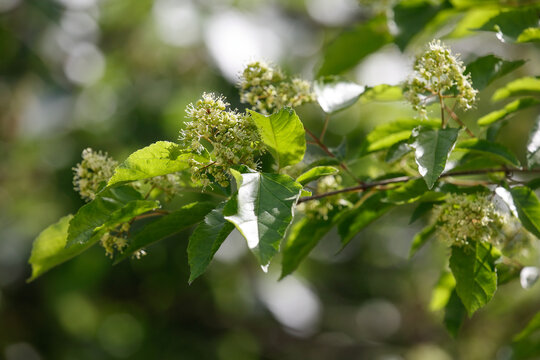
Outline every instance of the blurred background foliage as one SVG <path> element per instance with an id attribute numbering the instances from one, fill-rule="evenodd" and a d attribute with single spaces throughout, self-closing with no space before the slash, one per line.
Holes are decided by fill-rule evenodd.
<path id="1" fill-rule="evenodd" d="M 342 252 L 335 232 L 325 238 L 296 274 L 278 282 L 279 261 L 264 275 L 237 234 L 229 237 L 208 272 L 188 287 L 187 232 L 152 246 L 143 259 L 126 261 L 114 267 L 98 246 L 27 285 L 30 268 L 27 264 L 32 240 L 43 228 L 84 204 L 72 189 L 72 168 L 85 147 L 104 150 L 120 161 L 135 150 L 158 140 L 175 141 L 184 120 L 184 106 L 198 99 L 203 91 L 223 93 L 235 107 L 241 107 L 235 85 L 238 73 L 249 60 L 266 59 L 284 67 L 287 72 L 312 80 L 320 67 L 326 45 L 340 33 L 378 15 L 391 13 L 390 1 L 320 0 L 0 0 L 0 311 L 0 356 L 8 360 L 63 359 L 383 359 L 511 359 L 511 339 L 539 308 L 540 285 L 524 291 L 516 281 L 502 287 L 492 302 L 465 324 L 459 337 L 453 340 L 442 326 L 442 313 L 429 311 L 431 291 L 445 265 L 445 246 L 434 241 L 411 260 L 407 258 L 412 237 L 423 224 L 408 225 L 412 206 L 392 211 L 364 231 Z M 503 58 L 528 60 L 525 66 L 482 90 L 477 108 L 463 116 L 474 131 L 476 118 L 496 108 L 488 99 L 498 87 L 513 78 L 540 73 L 538 45 L 501 42 L 493 32 L 473 33 L 459 20 L 497 14 L 497 1 L 457 1 L 450 2 L 426 1 L 427 10 L 412 18 L 400 38 L 403 52 L 394 44 L 385 45 L 347 72 L 345 77 L 364 85 L 399 84 L 408 75 L 415 53 L 433 37 L 446 36 L 448 44 L 467 61 L 492 52 Z M 326 141 L 337 147 L 344 135 L 348 140 L 348 157 L 357 175 L 380 173 L 371 156 L 354 159 L 364 135 L 378 123 L 415 115 L 404 102 L 362 102 L 332 117 Z M 533 108 L 517 113 L 500 139 L 523 159 L 525 151 L 524 144 L 539 109 Z M 309 129 L 320 131 L 325 116 L 315 105 L 298 109 L 303 121 Z M 345 58 L 359 49 L 344 48 L 340 56 Z"/>

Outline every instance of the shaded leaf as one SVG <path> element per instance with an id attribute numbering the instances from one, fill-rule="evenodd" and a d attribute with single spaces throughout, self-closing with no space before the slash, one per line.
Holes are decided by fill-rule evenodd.
<path id="1" fill-rule="evenodd" d="M 198 225 L 190 237 L 187 251 L 188 253 L 188 260 L 190 267 L 190 274 L 189 283 L 193 282 L 197 277 L 204 273 L 219 248 L 223 242 L 234 229 L 234 225 L 226 220 L 223 214 L 224 202 L 205 216 L 204 221 Z"/>
<path id="2" fill-rule="evenodd" d="M 467 65 L 466 69 L 466 73 L 470 73 L 473 86 L 476 89 L 481 90 L 495 80 L 522 66 L 525 62 L 524 60 L 508 61 L 500 58 L 494 55 L 485 55 L 487 56 L 480 57 Z"/>
<path id="3" fill-rule="evenodd" d="M 499 89 L 494 93 L 492 97 L 492 101 L 496 101 L 500 100 L 505 99 L 512 96 L 535 95 L 540 95 L 540 79 L 533 77 L 524 77 L 512 81 L 508 83 L 503 87 Z"/>
<path id="4" fill-rule="evenodd" d="M 129 243 L 128 247 L 115 259 L 115 263 L 119 263 L 130 256 L 135 252 L 146 247 L 151 244 L 164 239 L 190 227 L 202 221 L 208 213 L 212 210 L 215 205 L 208 202 L 196 202 L 183 206 L 179 209 L 161 217 L 157 220 L 145 226 L 133 236 Z"/>
<path id="5" fill-rule="evenodd" d="M 411 246 L 409 254 L 409 258 L 412 258 L 416 253 L 419 250 L 428 242 L 435 233 L 436 231 L 436 227 L 433 223 L 432 225 L 427 226 L 414 236 Z"/>
<path id="6" fill-rule="evenodd" d="M 513 340 L 514 342 L 518 342 L 524 340 L 524 339 L 540 329 L 540 312 L 537 312 L 533 317 L 528 323 L 523 330 L 516 335 L 514 336 Z"/>
<path id="7" fill-rule="evenodd" d="M 409 224 L 413 223 L 421 217 L 433 209 L 433 206 L 438 203 L 436 202 L 421 202 L 415 209 L 411 215 L 410 219 L 409 220 Z"/>
<path id="8" fill-rule="evenodd" d="M 536 168 L 540 166 L 540 116 L 538 116 L 536 120 L 533 128 L 530 133 L 529 138 L 527 145 L 527 166 L 532 169 L 532 168 Z"/>
<path id="9" fill-rule="evenodd" d="M 357 65 L 363 58 L 379 49 L 390 41 L 391 37 L 388 32 L 385 18 L 376 18 L 367 23 L 360 25 L 353 29 L 342 33 L 323 50 L 323 59 L 317 77 L 339 74 Z"/>
<path id="10" fill-rule="evenodd" d="M 187 153 L 177 144 L 165 141 L 159 141 L 133 153 L 120 165 L 116 168 L 114 173 L 107 185 L 109 187 L 128 182 L 145 179 L 177 172 L 187 169 L 189 165 L 188 161 L 193 158 L 199 159 L 202 163 L 207 160 L 195 154 Z"/>
<path id="11" fill-rule="evenodd" d="M 520 110 L 533 106 L 540 104 L 540 100 L 532 98 L 525 98 L 523 99 L 516 100 L 508 104 L 502 109 L 494 111 L 482 117 L 477 121 L 478 125 L 484 126 L 489 125 L 498 121 L 502 120 Z"/>
<path id="12" fill-rule="evenodd" d="M 403 204 L 410 203 L 420 200 L 427 201 L 434 201 L 439 200 L 445 196 L 445 194 L 439 193 L 433 191 L 429 191 L 424 180 L 422 179 L 417 179 L 408 182 L 394 189 L 388 191 L 388 194 L 384 201 L 393 203 L 399 205 Z"/>
<path id="13" fill-rule="evenodd" d="M 456 337 L 466 317 L 467 311 L 461 300 L 458 295 L 455 289 L 454 289 L 451 294 L 448 302 L 445 308 L 445 313 L 443 322 L 448 332 L 454 337 Z"/>
<path id="14" fill-rule="evenodd" d="M 394 144 L 389 148 L 385 157 L 385 161 L 389 163 L 396 161 L 400 159 L 404 156 L 412 151 L 412 149 L 409 145 L 407 140 L 404 140 Z"/>
<path id="15" fill-rule="evenodd" d="M 339 171 L 337 168 L 330 166 L 318 166 L 310 169 L 299 176 L 296 180 L 299 184 L 305 185 L 322 177 L 335 174 Z"/>
<path id="16" fill-rule="evenodd" d="M 491 142 L 485 140 L 479 139 L 470 139 L 468 140 L 462 141 L 456 144 L 455 150 L 467 150 L 472 152 L 479 153 L 490 156 L 498 160 L 503 163 L 509 164 L 514 166 L 519 167 L 520 163 L 516 156 L 512 153 L 507 148 L 500 144 Z"/>
<path id="17" fill-rule="evenodd" d="M 497 32 L 499 40 L 503 41 L 506 39 L 516 41 L 523 31 L 528 28 L 534 28 L 538 26 L 538 8 L 528 7 L 525 6 L 518 9 L 500 12 L 500 13 L 487 21 L 484 25 L 477 29 L 477 30 Z"/>
<path id="18" fill-rule="evenodd" d="M 295 111 L 289 108 L 284 108 L 278 112 L 268 116 L 263 115 L 253 111 L 248 110 L 261 136 L 261 139 L 275 159 L 279 169 L 289 165 L 294 165 L 302 160 L 306 149 L 305 132 L 303 125 Z"/>
<path id="19" fill-rule="evenodd" d="M 515 205 L 517 210 L 519 219 L 524 227 L 538 238 L 540 238 L 540 202 L 534 192 L 530 188 L 520 186 L 519 187 L 515 187 L 510 190 Z"/>
<path id="20" fill-rule="evenodd" d="M 292 220 L 292 208 L 296 203 L 303 186 L 288 176 L 279 174 L 251 173 L 240 174 L 232 170 L 237 180 L 238 193 L 226 205 L 224 211 L 225 219 L 233 223 L 246 239 L 249 247 L 254 253 L 262 266 L 266 266 L 279 249 L 279 245 L 284 236 L 286 231 Z"/>
<path id="21" fill-rule="evenodd" d="M 469 246 L 453 246 L 450 261 L 450 267 L 456 281 L 456 291 L 463 304 L 467 310 L 469 317 L 490 301 L 497 288 L 497 274 L 495 270 L 495 260 L 500 256 L 490 243 L 472 240 Z"/>
<path id="22" fill-rule="evenodd" d="M 445 168 L 448 157 L 457 139 L 459 129 L 449 128 L 435 130 L 422 126 L 415 129 L 412 135 L 413 141 L 411 145 L 415 150 L 415 158 L 418 165 L 418 170 L 420 174 L 424 179 L 429 189 L 431 189 Z"/>
<path id="23" fill-rule="evenodd" d="M 317 101 L 325 113 L 333 113 L 351 106 L 355 104 L 358 99 L 365 89 L 365 86 L 362 86 L 350 81 L 343 80 L 336 77 L 327 77 L 317 80 L 314 84 L 314 91 Z"/>

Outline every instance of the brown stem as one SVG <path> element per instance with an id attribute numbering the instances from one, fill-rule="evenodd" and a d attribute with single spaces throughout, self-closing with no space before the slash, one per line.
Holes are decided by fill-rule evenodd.
<path id="1" fill-rule="evenodd" d="M 474 138 L 476 137 L 472 132 L 459 118 L 452 109 L 451 110 L 448 106 L 444 105 L 444 108 L 452 118 L 454 120 L 461 126 L 463 127 L 469 136 Z"/>
<path id="2" fill-rule="evenodd" d="M 439 91 L 438 96 L 439 100 L 441 109 L 441 127 L 443 130 L 446 126 L 446 123 L 444 113 L 445 105 L 442 96 L 442 95 Z"/>
<path id="3" fill-rule="evenodd" d="M 158 209 L 151 212 L 136 216 L 131 220 L 136 221 L 142 219 L 156 216 L 160 216 L 169 214 L 170 212 L 166 210 L 162 210 Z"/>
<path id="4" fill-rule="evenodd" d="M 321 130 L 321 134 L 319 138 L 320 141 L 323 142 L 324 136 L 326 132 L 329 121 L 330 115 L 327 115 L 325 118 L 325 119 L 322 131 Z"/>

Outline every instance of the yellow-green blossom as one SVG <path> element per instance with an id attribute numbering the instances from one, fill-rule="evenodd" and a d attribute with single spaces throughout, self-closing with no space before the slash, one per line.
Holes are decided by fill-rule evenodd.
<path id="1" fill-rule="evenodd" d="M 74 174 L 73 182 L 75 191 L 79 192 L 81 197 L 87 201 L 93 200 L 100 189 L 100 186 L 111 178 L 118 163 L 107 155 L 108 154 L 100 151 L 97 152 L 89 148 L 82 151 L 82 161 L 73 168 Z"/>
<path id="2" fill-rule="evenodd" d="M 297 210 L 305 213 L 307 217 L 323 220 L 328 220 L 330 213 L 334 210 L 351 206 L 351 203 L 343 198 L 342 194 L 325 197 L 317 200 L 313 200 L 301 203 L 297 206 Z M 338 175 L 330 175 L 322 178 L 318 181 L 316 193 L 321 194 L 340 189 L 342 181 L 341 177 Z"/>

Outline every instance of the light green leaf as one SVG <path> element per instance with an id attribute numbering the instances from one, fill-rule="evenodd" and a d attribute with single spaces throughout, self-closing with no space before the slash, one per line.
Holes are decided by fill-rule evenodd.
<path id="1" fill-rule="evenodd" d="M 355 66 L 364 58 L 368 55 L 375 52 L 390 41 L 391 37 L 387 29 L 385 18 L 382 17 L 374 19 L 351 30 L 342 33 L 323 50 L 323 57 L 321 66 L 316 77 L 339 74 Z"/>
<path id="2" fill-rule="evenodd" d="M 395 206 L 395 205 L 383 201 L 386 195 L 386 192 L 379 192 L 370 196 L 366 199 L 358 206 L 342 213 L 339 219 L 335 220 L 339 223 L 338 228 L 338 232 L 341 238 L 341 241 L 344 246 L 350 242 L 356 234 Z"/>
<path id="3" fill-rule="evenodd" d="M 436 227 L 433 223 L 432 225 L 427 226 L 422 230 L 414 236 L 411 246 L 409 254 L 409 258 L 411 258 L 415 255 L 417 251 L 423 247 L 430 239 L 435 233 L 436 229 Z"/>
<path id="4" fill-rule="evenodd" d="M 467 65 L 466 72 L 471 74 L 472 85 L 476 89 L 481 90 L 491 83 L 495 80 L 522 66 L 525 62 L 524 60 L 508 61 L 502 59 L 494 55 L 485 55 L 487 56 L 480 57 Z"/>
<path id="5" fill-rule="evenodd" d="M 189 165 L 188 161 L 193 158 L 198 159 L 203 163 L 207 160 L 198 155 L 187 153 L 177 144 L 165 141 L 159 141 L 133 153 L 120 165 L 116 168 L 114 173 L 107 186 L 109 187 L 128 182 L 145 179 L 177 172 L 187 169 Z"/>
<path id="6" fill-rule="evenodd" d="M 500 144 L 491 142 L 485 140 L 479 139 L 470 139 L 457 143 L 455 149 L 458 150 L 463 150 L 486 155 L 498 160 L 503 163 L 509 164 L 518 167 L 520 166 L 520 163 L 516 156 L 512 153 L 507 148 Z"/>
<path id="7" fill-rule="evenodd" d="M 497 288 L 497 274 L 495 270 L 495 260 L 500 256 L 490 243 L 472 240 L 469 246 L 453 246 L 450 261 L 450 267 L 456 280 L 456 291 L 466 309 L 470 317 L 479 309 L 488 303 L 494 294 Z"/>
<path id="8" fill-rule="evenodd" d="M 75 244 L 84 244 L 100 233 L 100 230 L 112 227 L 126 221 L 140 214 L 159 207 L 159 202 L 148 200 L 141 200 L 141 195 L 136 191 L 126 186 L 117 188 L 109 189 L 99 195 L 92 201 L 80 208 L 71 221 L 68 232 L 67 247 L 73 246 Z"/>
<path id="9" fill-rule="evenodd" d="M 531 27 L 526 29 L 518 36 L 517 41 L 517 42 L 521 43 L 528 42 L 535 42 L 540 41 L 540 28 L 536 27 Z"/>
<path id="10" fill-rule="evenodd" d="M 492 101 L 496 101 L 508 98 L 508 97 L 515 96 L 540 95 L 540 79 L 533 77 L 523 77 L 507 83 L 504 87 L 499 89 L 494 93 L 492 97 Z"/>
<path id="11" fill-rule="evenodd" d="M 523 31 L 528 28 L 533 28 L 538 26 L 538 8 L 528 7 L 524 6 L 518 9 L 500 12 L 499 14 L 490 19 L 482 26 L 476 30 L 497 32 L 499 40 L 503 41 L 507 40 L 516 41 Z"/>
<path id="12" fill-rule="evenodd" d="M 461 300 L 458 295 L 455 289 L 454 289 L 451 294 L 448 302 L 445 308 L 445 313 L 443 322 L 448 332 L 454 337 L 456 337 L 466 317 L 467 311 Z"/>
<path id="13" fill-rule="evenodd" d="M 433 290 L 429 306 L 430 311 L 435 311 L 442 310 L 448 303 L 452 294 L 454 291 L 456 283 L 455 279 L 451 272 L 447 271 L 443 271 L 436 284 Z"/>
<path id="14" fill-rule="evenodd" d="M 441 129 L 435 130 L 422 126 L 415 129 L 412 135 L 413 142 L 411 145 L 415 150 L 415 157 L 419 172 L 426 182 L 429 189 L 431 189 L 445 168 L 448 157 L 457 139 L 459 130 L 452 128 Z"/>
<path id="15" fill-rule="evenodd" d="M 294 110 L 285 107 L 278 112 L 269 116 L 266 116 L 250 110 L 248 110 L 251 115 L 264 143 L 277 162 L 278 169 L 295 164 L 302 161 L 306 149 L 305 132 L 303 125 Z"/>
<path id="16" fill-rule="evenodd" d="M 225 219 L 233 223 L 246 239 L 248 246 L 254 253 L 262 266 L 267 266 L 272 258 L 278 252 L 280 243 L 284 236 L 286 231 L 292 220 L 292 210 L 302 190 L 302 186 L 287 175 L 258 173 L 237 174 L 241 179 L 237 183 L 238 193 L 226 205 L 224 211 Z"/>
<path id="17" fill-rule="evenodd" d="M 389 148 L 393 145 L 402 141 L 410 138 L 413 129 L 421 125 L 435 128 L 440 126 L 440 121 L 431 120 L 409 119 L 402 119 L 376 126 L 367 136 L 362 146 L 362 153 L 365 154 Z"/>
<path id="18" fill-rule="evenodd" d="M 538 116 L 536 120 L 533 128 L 529 136 L 529 139 L 527 145 L 527 164 L 529 168 L 536 168 L 540 166 L 540 116 Z"/>
<path id="19" fill-rule="evenodd" d="M 530 188 L 520 186 L 519 187 L 515 187 L 510 190 L 518 215 L 523 227 L 540 239 L 540 202 L 534 192 Z"/>
<path id="20" fill-rule="evenodd" d="M 360 102 L 365 103 L 375 101 L 397 101 L 403 99 L 403 93 L 402 86 L 390 85 L 385 84 L 381 84 L 371 87 L 366 87 L 366 89 L 360 96 Z"/>
<path id="21" fill-rule="evenodd" d="M 283 249 L 282 269 L 281 278 L 283 278 L 296 270 L 299 265 L 309 254 L 318 243 L 330 230 L 334 225 L 332 221 L 325 221 L 318 219 L 303 218 L 300 221 L 293 225 L 286 243 Z"/>
<path id="22" fill-rule="evenodd" d="M 214 208 L 214 204 L 207 202 L 195 202 L 183 206 L 177 210 L 165 215 L 154 221 L 146 225 L 131 237 L 128 247 L 115 260 L 115 264 L 119 263 L 130 256 L 135 252 L 146 247 L 151 244 L 176 234 L 184 230 L 201 222 L 210 211 Z"/>
<path id="23" fill-rule="evenodd" d="M 223 242 L 234 229 L 234 225 L 225 219 L 223 213 L 223 209 L 225 206 L 225 201 L 206 215 L 203 222 L 198 225 L 190 237 L 187 251 L 188 253 L 188 260 L 190 268 L 190 274 L 189 283 L 192 283 L 198 277 L 205 272 L 215 254 Z"/>
<path id="24" fill-rule="evenodd" d="M 489 125 L 498 121 L 502 120 L 520 110 L 526 108 L 540 104 L 539 100 L 532 98 L 525 98 L 523 99 L 516 100 L 508 104 L 502 109 L 494 111 L 482 117 L 477 121 L 478 125 L 484 126 Z"/>
<path id="25" fill-rule="evenodd" d="M 28 281 L 29 282 L 34 280 L 50 269 L 70 259 L 86 250 L 96 242 L 88 243 L 83 245 L 77 244 L 69 248 L 65 248 L 67 240 L 69 223 L 73 217 L 71 214 L 62 218 L 56 223 L 51 225 L 41 232 L 34 242 L 29 262 L 32 267 L 32 274 Z"/>
<path id="26" fill-rule="evenodd" d="M 474 30 L 472 29 L 477 29 L 500 12 L 497 6 L 483 7 L 477 7 L 475 4 L 474 7 L 466 11 L 464 15 L 458 23 L 454 27 L 451 33 L 446 37 L 451 38 L 460 38 L 465 36 L 474 35 Z M 493 0 L 494 5 L 498 5 L 497 0 Z"/>
<path id="27" fill-rule="evenodd" d="M 339 171 L 337 168 L 330 166 L 318 166 L 313 168 L 312 168 L 300 175 L 296 180 L 299 184 L 305 185 L 322 177 L 335 174 Z"/>
<path id="28" fill-rule="evenodd" d="M 319 79 L 314 84 L 314 91 L 317 101 L 325 113 L 330 114 L 354 105 L 360 96 L 365 91 L 365 86 L 362 86 L 350 81 L 344 80 L 334 76 Z"/>

